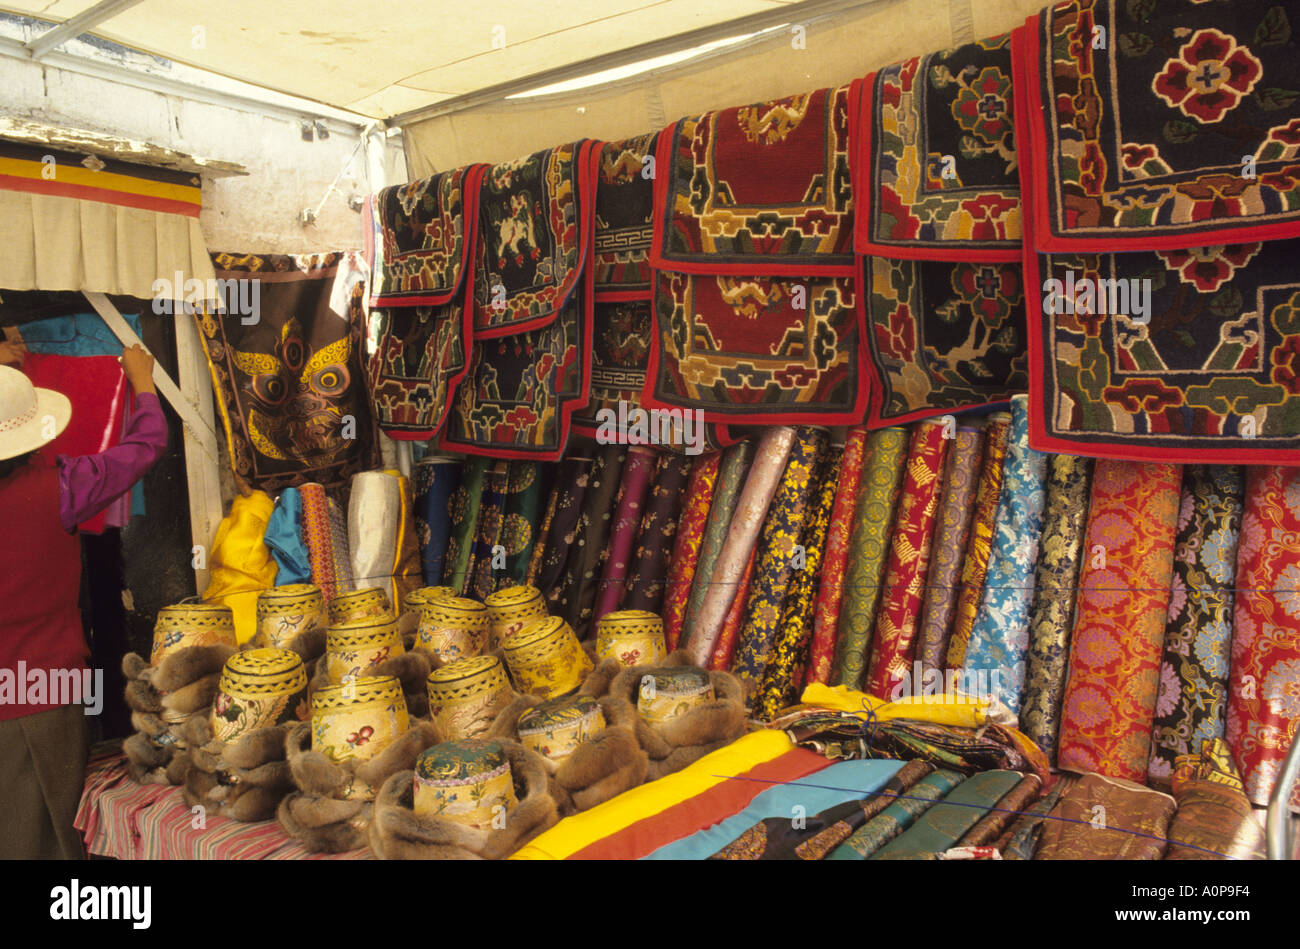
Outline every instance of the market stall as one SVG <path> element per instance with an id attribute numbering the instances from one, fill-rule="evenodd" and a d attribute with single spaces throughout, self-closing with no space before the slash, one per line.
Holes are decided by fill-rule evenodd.
<path id="1" fill-rule="evenodd" d="M 33 252 L 0 257 L 0 290 L 79 290 L 119 340 L 135 338 L 108 294 L 159 299 L 155 279 L 209 281 L 221 292 L 173 296 L 182 383 L 158 379 L 183 421 L 199 594 L 157 611 L 152 644 L 119 657 L 132 734 L 88 769 L 76 825 L 93 854 L 123 858 L 1188 860 L 1292 857 L 1300 788 L 1300 289 L 1293 266 L 1300 243 L 1300 3 L 1071 0 L 1050 7 L 1002 3 L 949 23 L 949 47 L 936 50 L 910 2 L 853 12 L 850 32 L 899 22 L 904 41 L 840 45 L 810 71 L 772 70 L 746 86 L 665 80 L 662 113 L 607 109 L 608 131 L 569 113 L 488 140 L 484 127 L 532 107 L 497 103 L 405 115 L 410 181 L 372 189 L 357 244 L 303 255 L 208 249 L 190 211 L 198 188 L 180 172 L 57 161 L 50 180 L 32 146 L 0 143 L 0 192 Z M 636 97 L 619 85 L 593 98 L 604 106 Z M 232 476 L 224 503 L 215 467 L 219 453 Z"/>

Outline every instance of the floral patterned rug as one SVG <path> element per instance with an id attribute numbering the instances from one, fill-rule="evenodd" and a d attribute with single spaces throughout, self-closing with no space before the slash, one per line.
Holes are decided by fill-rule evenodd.
<path id="1" fill-rule="evenodd" d="M 1272 0 L 1159 0 L 1070 0 L 1044 10 L 1013 36 L 1014 56 L 1023 62 L 1023 131 L 1021 151 L 1026 187 L 1032 187 L 1032 239 L 1038 251 L 1118 251 L 1164 249 L 1300 236 L 1300 22 L 1294 22 L 1296 6 Z"/>

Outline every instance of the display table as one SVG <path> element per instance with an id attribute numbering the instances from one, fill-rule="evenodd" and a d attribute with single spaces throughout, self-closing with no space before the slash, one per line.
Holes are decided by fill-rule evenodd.
<path id="1" fill-rule="evenodd" d="M 125 758 L 120 752 L 93 757 L 88 764 L 84 789 L 75 822 L 90 854 L 120 859 L 373 859 L 368 848 L 337 854 L 311 854 L 299 842 L 285 834 L 276 821 L 245 823 L 210 815 L 202 823 L 184 801 L 180 788 L 158 785 L 139 785 L 129 777 Z"/>

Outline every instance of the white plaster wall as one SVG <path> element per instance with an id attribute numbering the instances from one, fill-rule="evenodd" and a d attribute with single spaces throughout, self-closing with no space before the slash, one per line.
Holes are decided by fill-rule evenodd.
<path id="1" fill-rule="evenodd" d="M 348 161 L 358 141 L 358 132 L 330 120 L 328 140 L 304 141 L 299 120 L 181 98 L 23 60 L 0 56 L 0 112 L 47 124 L 100 132 L 162 146 L 195 156 L 240 163 L 251 173 L 246 177 L 204 177 L 201 225 L 210 251 L 305 253 L 361 247 L 361 215 L 347 208 L 348 194 L 371 192 L 363 150 Z M 406 180 L 400 136 L 387 139 L 384 160 L 390 184 Z M 332 180 L 348 164 L 350 170 L 324 205 L 314 225 L 304 227 L 298 222 L 302 209 L 317 206 Z"/>

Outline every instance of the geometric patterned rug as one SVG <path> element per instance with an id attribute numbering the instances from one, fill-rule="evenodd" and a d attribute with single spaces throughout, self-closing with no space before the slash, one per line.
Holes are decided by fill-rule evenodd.
<path id="1" fill-rule="evenodd" d="M 599 155 L 595 142 L 583 140 L 489 167 L 483 178 L 479 199 L 479 231 L 476 243 L 473 300 L 474 339 L 479 340 L 539 329 L 552 323 L 574 294 L 590 254 L 594 216 L 592 212 Z"/>
<path id="2" fill-rule="evenodd" d="M 460 290 L 476 221 L 480 182 L 487 165 L 469 165 L 410 183 L 381 189 L 375 202 L 382 236 L 382 265 L 379 286 L 371 298 L 373 306 L 438 305 L 448 302 Z"/>
<path id="3" fill-rule="evenodd" d="M 1037 250 L 1112 252 L 1201 246 L 1300 236 L 1300 7 L 1275 0 L 1159 0 L 1068 0 L 1031 17 L 1014 39 L 1024 85 L 1018 82 L 1017 104 L 1024 117 L 1021 152 L 1032 182 L 1033 239 Z M 1097 48 L 1102 29 L 1109 41 Z"/>
<path id="4" fill-rule="evenodd" d="M 371 310 L 370 331 L 375 347 L 368 364 L 368 376 L 371 399 L 380 428 L 392 438 L 403 440 L 428 440 L 437 434 L 446 418 L 450 405 L 449 397 L 468 369 L 466 340 L 471 339 L 472 329 L 467 308 L 462 298 L 444 306 L 432 307 L 405 306 Z"/>
<path id="5" fill-rule="evenodd" d="M 655 148 L 658 133 L 650 133 L 620 142 L 605 143 L 600 151 L 595 203 L 595 289 L 597 300 L 651 299 L 651 276 L 649 257 L 653 228 L 652 220 L 654 180 L 649 167 Z"/>
<path id="6" fill-rule="evenodd" d="M 1009 36 L 1004 35 L 907 60 L 885 68 L 854 84 L 852 108 L 854 119 L 853 179 L 857 185 L 856 251 L 904 259 L 965 260 L 983 263 L 1020 260 L 1021 212 L 1015 136 L 1012 121 L 1011 54 Z"/>
<path id="7" fill-rule="evenodd" d="M 1031 259 L 1026 279 L 1030 288 L 1057 281 L 1045 310 L 1031 339 L 1031 446 L 1040 450 L 1160 462 L 1300 465 L 1300 269 L 1300 240 L 1214 246 L 1190 251 L 1157 251 L 1108 255 L 1049 254 Z M 1122 314 L 1125 295 L 1132 315 Z"/>
<path id="8" fill-rule="evenodd" d="M 592 313 L 589 263 L 582 283 L 558 316 L 543 328 L 523 333 L 473 341 L 468 373 L 453 395 L 451 409 L 439 443 L 444 450 L 498 458 L 558 460 L 564 451 L 575 411 L 587 403 L 590 391 Z"/>
<path id="9" fill-rule="evenodd" d="M 848 85 L 682 119 L 659 134 L 654 176 L 654 238 L 650 262 L 658 269 L 700 274 L 813 276 L 852 274 L 853 202 L 849 163 Z"/>
<path id="10" fill-rule="evenodd" d="M 872 256 L 862 258 L 865 314 L 872 379 L 872 398 L 867 423 L 872 428 L 892 426 L 922 418 L 1003 404 L 1028 386 L 1024 294 L 1020 264 L 891 260 Z"/>
<path id="11" fill-rule="evenodd" d="M 857 424 L 865 410 L 868 391 L 860 354 L 861 333 L 852 277 L 815 278 L 798 280 L 769 277 L 702 276 L 658 271 L 654 304 L 655 320 L 647 382 L 641 403 L 647 407 L 701 409 L 707 422 L 762 425 L 785 424 Z"/>

